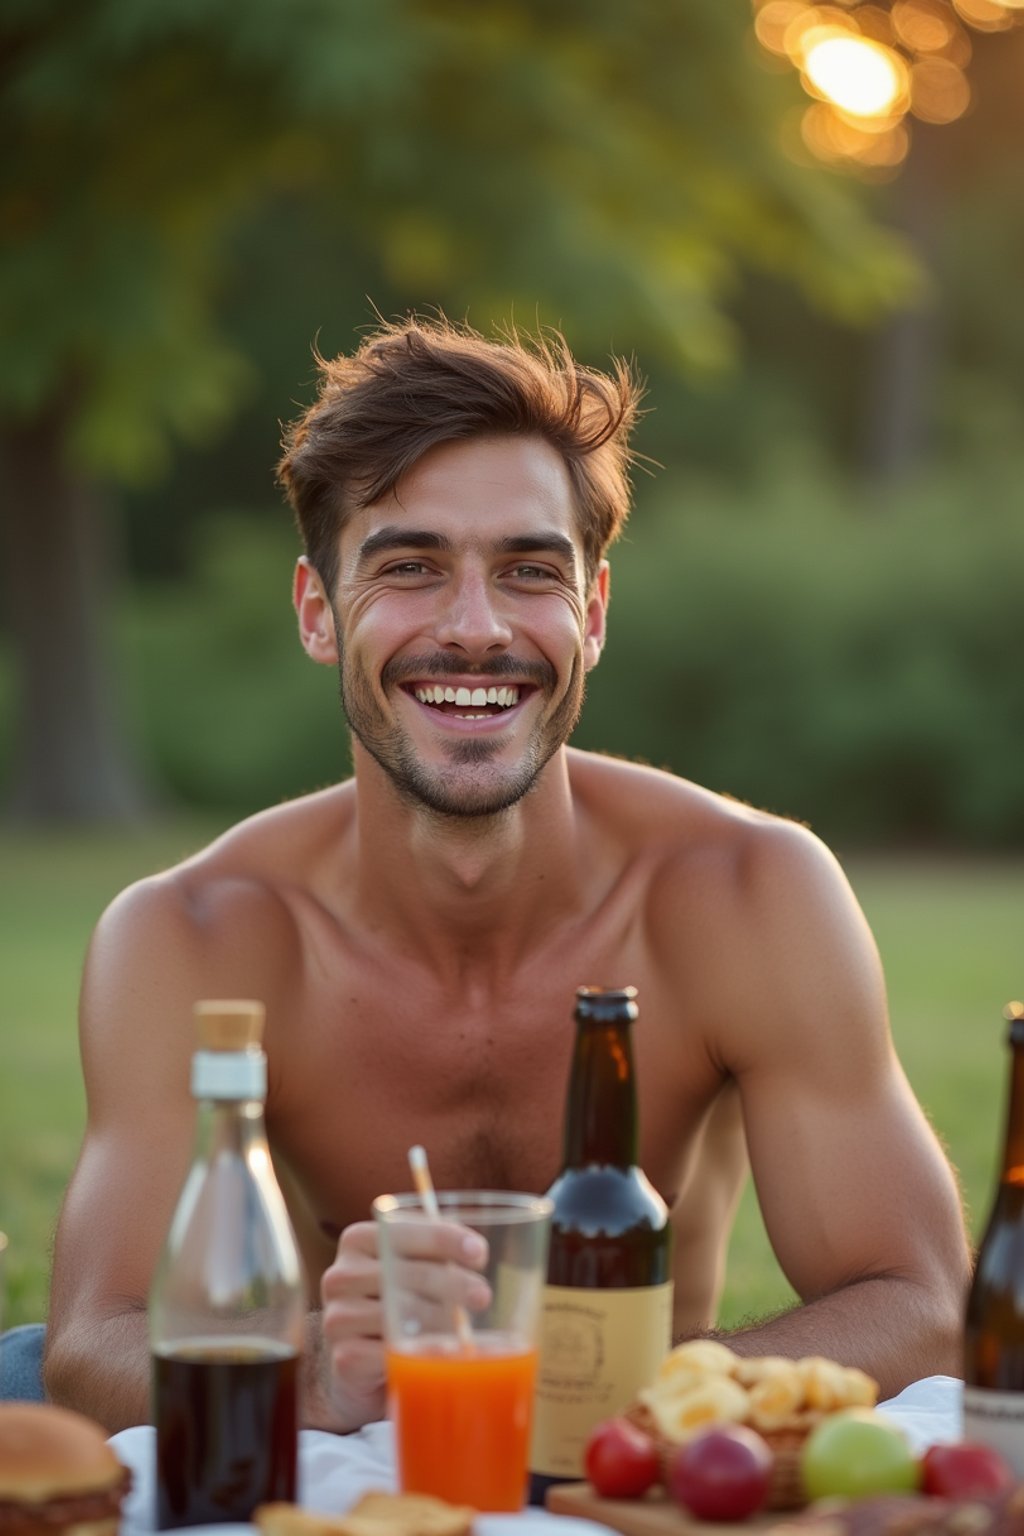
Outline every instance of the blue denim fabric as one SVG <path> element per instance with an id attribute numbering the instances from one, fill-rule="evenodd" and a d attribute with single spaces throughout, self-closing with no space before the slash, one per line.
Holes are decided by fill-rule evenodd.
<path id="1" fill-rule="evenodd" d="M 42 1380 L 42 1360 L 46 1326 L 42 1324 L 28 1324 L 13 1328 L 0 1335 L 0 1400 L 46 1401 Z"/>

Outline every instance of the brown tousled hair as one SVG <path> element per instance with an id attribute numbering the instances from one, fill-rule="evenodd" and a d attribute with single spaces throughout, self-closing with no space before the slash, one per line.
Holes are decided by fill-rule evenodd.
<path id="1" fill-rule="evenodd" d="M 610 375 L 577 364 L 560 332 L 525 338 L 513 330 L 496 342 L 444 318 L 411 317 L 403 322 L 385 323 L 364 339 L 355 354 L 327 361 L 317 355 L 321 376 L 318 399 L 286 432 L 277 474 L 295 514 L 308 557 L 331 596 L 337 579 L 338 535 L 348 512 L 383 499 L 428 450 L 443 443 L 483 436 L 534 435 L 547 441 L 562 455 L 572 486 L 589 585 L 606 550 L 622 529 L 630 506 L 628 437 L 637 415 L 642 388 L 626 363 L 615 359 Z"/>

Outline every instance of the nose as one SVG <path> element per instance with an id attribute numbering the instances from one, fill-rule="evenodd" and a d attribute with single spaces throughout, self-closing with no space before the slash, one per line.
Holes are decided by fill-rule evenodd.
<path id="1" fill-rule="evenodd" d="M 501 594 L 494 589 L 484 572 L 476 570 L 467 570 L 458 574 L 445 586 L 435 628 L 436 639 L 441 646 L 456 647 L 471 655 L 506 648 L 512 642 L 512 630 Z"/>

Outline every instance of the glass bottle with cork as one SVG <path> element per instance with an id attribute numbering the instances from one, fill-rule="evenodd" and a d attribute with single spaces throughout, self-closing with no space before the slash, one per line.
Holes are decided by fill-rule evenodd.
<path id="1" fill-rule="evenodd" d="M 156 1429 L 156 1526 L 161 1529 L 201 1524 L 248 1521 L 257 1504 L 296 1497 L 299 1372 L 306 1306 L 301 1263 L 285 1203 L 273 1171 L 265 1130 L 266 1058 L 262 1048 L 264 1006 L 256 1001 L 201 1001 L 195 1008 L 199 1045 L 192 1063 L 192 1093 L 199 1102 L 197 1147 L 155 1274 L 149 1301 L 153 1412 Z"/>
<path id="2" fill-rule="evenodd" d="M 964 1438 L 987 1443 L 1004 1455 L 1019 1477 L 1024 1477 L 1024 1003 L 1015 1000 L 1003 1011 L 1009 1023 L 1011 1066 L 1003 1155 L 993 1207 L 979 1249 L 966 1310 L 964 1338 Z"/>
<path id="3" fill-rule="evenodd" d="M 575 997 L 576 1040 L 569 1081 L 563 1169 L 548 1192 L 553 1210 L 531 1457 L 531 1502 L 540 1503 L 551 1484 L 581 1478 L 586 1439 L 596 1423 L 621 1411 L 652 1378 L 671 1345 L 672 1299 L 671 1235 L 665 1203 L 637 1164 L 638 1121 L 631 1034 L 638 1012 L 635 988 L 581 987 Z"/>

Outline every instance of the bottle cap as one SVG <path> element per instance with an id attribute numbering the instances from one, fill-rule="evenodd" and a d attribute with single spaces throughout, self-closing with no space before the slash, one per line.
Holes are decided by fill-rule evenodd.
<path id="1" fill-rule="evenodd" d="M 199 1047 L 192 1059 L 191 1088 L 194 1097 L 205 1100 L 264 1100 L 266 1095 L 266 1057 L 261 1047 L 265 1018 L 265 1008 L 262 1002 L 251 1000 L 202 1000 L 195 1005 L 194 1012 L 199 1040 Z"/>
<path id="2" fill-rule="evenodd" d="M 608 1023 L 636 1020 L 639 1012 L 636 1001 L 637 989 L 632 986 L 617 988 L 590 986 L 577 987 L 575 1012 L 577 1019 Z"/>
<path id="3" fill-rule="evenodd" d="M 208 1051 L 241 1051 L 250 1046 L 259 1046 L 262 1041 L 265 1019 L 265 1005 L 257 1000 L 201 1000 L 195 1004 L 193 1011 L 201 1049 Z"/>

